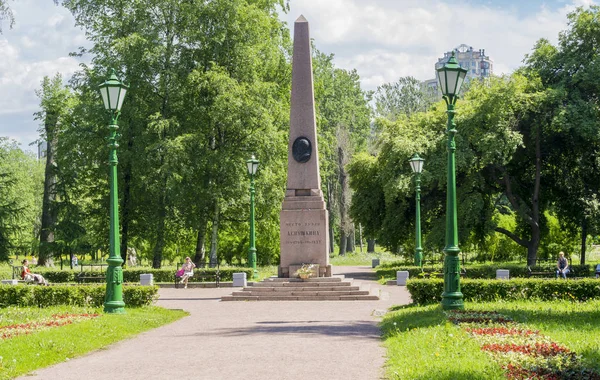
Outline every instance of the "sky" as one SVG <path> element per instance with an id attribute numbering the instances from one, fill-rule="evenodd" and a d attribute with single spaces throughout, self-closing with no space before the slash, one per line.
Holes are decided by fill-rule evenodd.
<path id="1" fill-rule="evenodd" d="M 382 84 L 396 81 L 399 77 L 411 75 L 421 80 L 434 78 L 434 63 L 446 52 L 463 43 L 477 50 L 484 49 L 493 61 L 495 74 L 509 73 L 518 68 L 537 40 L 545 38 L 556 44 L 559 32 L 567 28 L 567 14 L 577 7 L 598 4 L 598 0 L 465 0 L 458 2 L 450 0 L 291 0 L 289 13 L 280 12 L 280 17 L 291 29 L 295 20 L 302 14 L 309 21 L 311 36 L 320 51 L 334 55 L 335 66 L 345 69 L 356 69 L 361 78 L 362 88 L 375 91 Z M 0 136 L 6 136 L 19 142 L 22 149 L 36 151 L 36 147 L 30 144 L 39 138 L 39 121 L 34 120 L 33 114 L 39 110 L 39 101 L 35 92 L 44 76 L 52 76 L 59 71 L 66 82 L 77 70 L 81 62 L 90 59 L 70 57 L 69 53 L 90 45 L 83 30 L 76 26 L 70 13 L 50 0 L 17 0 L 9 2 L 17 22 L 11 30 L 6 21 L 2 22 L 3 33 L 0 38 Z"/>

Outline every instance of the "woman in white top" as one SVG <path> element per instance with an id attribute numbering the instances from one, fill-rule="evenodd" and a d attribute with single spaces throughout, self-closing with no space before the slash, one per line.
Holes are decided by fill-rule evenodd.
<path id="1" fill-rule="evenodd" d="M 187 288 L 188 279 L 193 276 L 193 269 L 197 266 L 191 261 L 190 257 L 186 257 L 185 262 L 182 266 L 181 270 L 184 270 L 184 273 L 180 282 L 184 284 L 184 288 Z"/>

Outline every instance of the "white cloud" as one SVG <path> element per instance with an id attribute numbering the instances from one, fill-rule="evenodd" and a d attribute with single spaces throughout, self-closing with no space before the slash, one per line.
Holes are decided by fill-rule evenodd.
<path id="1" fill-rule="evenodd" d="M 335 54 L 335 65 L 347 69 L 357 69 L 364 88 L 372 90 L 384 83 L 397 80 L 401 76 L 412 75 L 422 80 L 434 77 L 434 64 L 443 53 L 463 43 L 478 49 L 484 49 L 493 60 L 496 73 L 507 73 L 517 68 L 539 38 L 546 38 L 555 43 L 559 32 L 567 27 L 567 13 L 579 6 L 588 6 L 597 2 L 590 0 L 565 0 L 565 5 L 560 9 L 544 7 L 525 13 L 513 6 L 496 5 L 505 2 L 489 1 L 489 5 L 476 5 L 474 1 L 458 3 L 444 0 L 292 0 L 290 13 L 281 15 L 291 29 L 295 19 L 302 14 L 308 19 L 316 46 L 323 52 Z M 78 59 L 68 56 L 69 52 L 76 51 L 79 46 L 90 46 L 81 30 L 75 24 L 72 15 L 64 8 L 55 6 L 51 0 L 19 0 L 11 4 L 17 21 L 13 30 L 4 27 L 0 40 L 0 135 L 7 135 L 25 144 L 35 139 L 38 125 L 31 114 L 38 109 L 38 100 L 34 92 L 38 87 L 43 76 L 61 72 L 66 80 L 78 67 Z"/>
<path id="2" fill-rule="evenodd" d="M 0 36 L 0 117 L 0 136 L 8 136 L 20 142 L 24 148 L 34 150 L 27 145 L 37 138 L 38 122 L 33 120 L 33 113 L 38 110 L 39 100 L 35 94 L 44 76 L 51 76 L 60 71 L 66 82 L 78 68 L 79 60 L 68 55 L 82 45 L 87 45 L 83 31 L 75 27 L 73 17 L 65 8 L 54 5 L 52 1 L 28 0 L 21 0 L 11 4 L 15 17 L 16 23 L 13 29 L 5 28 Z"/>
<path id="3" fill-rule="evenodd" d="M 560 9 L 552 10 L 542 6 L 537 12 L 522 16 L 515 7 L 494 8 L 487 6 L 436 0 L 406 1 L 378 0 L 364 1 L 358 0 L 296 0 L 291 3 L 291 11 L 283 17 L 291 28 L 295 18 L 302 14 L 308 19 L 316 46 L 325 53 L 334 53 L 336 65 L 348 69 L 356 68 L 366 89 L 375 89 L 378 85 L 396 80 L 401 76 L 411 75 L 422 80 L 434 77 L 434 64 L 443 53 L 463 43 L 478 49 L 484 49 L 494 62 L 495 73 L 508 73 L 519 67 L 525 55 L 530 52 L 535 42 L 541 38 L 546 38 L 555 43 L 559 32 L 567 27 L 567 14 L 577 6 L 593 4 L 592 0 L 574 0 Z"/>

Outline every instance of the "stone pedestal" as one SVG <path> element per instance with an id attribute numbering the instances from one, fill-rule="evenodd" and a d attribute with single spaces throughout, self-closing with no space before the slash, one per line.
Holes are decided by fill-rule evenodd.
<path id="1" fill-rule="evenodd" d="M 318 277 L 331 277 L 331 267 L 329 263 L 328 246 L 329 248 L 328 225 L 328 213 L 326 209 L 308 209 L 290 210 L 286 209 L 287 197 L 280 215 L 281 220 L 280 231 L 280 241 L 281 251 L 279 273 L 279 277 L 293 277 L 295 272 L 304 264 L 316 264 L 318 271 Z"/>
<path id="2" fill-rule="evenodd" d="M 247 285 L 247 275 L 244 271 L 240 273 L 233 273 L 233 282 L 232 286 L 235 287 L 246 287 Z"/>
<path id="3" fill-rule="evenodd" d="M 496 279 L 500 279 L 507 280 L 509 279 L 509 270 L 499 269 L 496 272 Z"/>
<path id="4" fill-rule="evenodd" d="M 397 285 L 400 286 L 405 286 L 409 277 L 409 272 L 407 271 L 397 271 Z"/>
<path id="5" fill-rule="evenodd" d="M 152 286 L 153 284 L 153 274 L 140 274 L 140 284 L 144 286 Z"/>
<path id="6" fill-rule="evenodd" d="M 380 259 L 376 258 L 378 259 L 372 259 L 372 268 L 375 268 L 380 265 Z"/>

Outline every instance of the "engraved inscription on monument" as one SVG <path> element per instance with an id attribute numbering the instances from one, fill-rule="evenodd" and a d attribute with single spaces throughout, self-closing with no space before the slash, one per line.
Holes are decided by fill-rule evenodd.
<path id="1" fill-rule="evenodd" d="M 289 222 L 284 224 L 287 230 L 283 244 L 290 245 L 300 245 L 321 244 L 323 240 L 322 239 L 321 231 L 315 228 L 320 228 L 321 222 L 307 222 L 303 223 L 293 222 Z"/>

